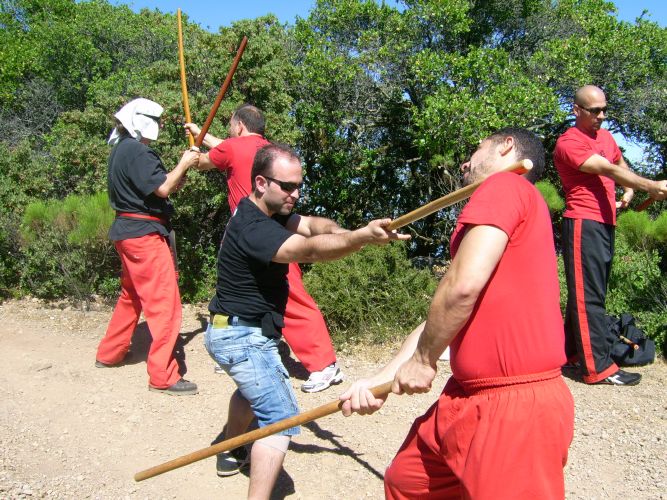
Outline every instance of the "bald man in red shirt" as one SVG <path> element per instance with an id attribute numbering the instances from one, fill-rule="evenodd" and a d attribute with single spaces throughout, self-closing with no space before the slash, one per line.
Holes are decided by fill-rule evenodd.
<path id="1" fill-rule="evenodd" d="M 566 209 L 563 215 L 562 234 L 563 254 L 568 290 L 568 298 L 565 321 L 567 355 L 571 362 L 578 362 L 585 383 L 629 386 L 639 384 L 641 374 L 625 372 L 618 367 L 610 357 L 615 338 L 608 329 L 605 305 L 607 288 L 613 260 L 617 208 L 626 208 L 633 197 L 634 189 L 646 191 L 653 199 L 660 200 L 667 196 L 667 181 L 653 181 L 634 174 L 627 165 L 611 133 L 600 127 L 606 117 L 607 103 L 605 93 L 597 86 L 587 85 L 576 91 L 574 107 L 575 125 L 558 138 L 554 152 L 554 163 L 562 182 L 566 198 Z M 616 183 L 625 188 L 620 201 L 616 201 Z"/>
<path id="2" fill-rule="evenodd" d="M 556 256 L 548 207 L 533 184 L 544 168 L 544 150 L 537 136 L 521 128 L 504 128 L 483 141 L 463 168 L 466 183 L 484 180 L 461 213 L 450 243 L 453 259 L 433 298 L 426 324 L 412 331 L 393 360 L 373 378 L 356 382 L 341 396 L 344 414 L 375 412 L 384 402 L 367 389 L 393 379 L 392 390 L 395 394 L 429 392 L 437 371 L 437 360 L 446 347 L 450 345 L 452 374 L 436 403 L 416 421 L 385 475 L 385 496 L 390 499 L 498 499 L 515 498 L 564 499 L 564 468 L 573 434 L 574 402 L 559 369 L 565 360 L 563 323 L 560 311 Z M 498 171 L 523 158 L 532 159 L 534 167 L 525 177 Z"/>

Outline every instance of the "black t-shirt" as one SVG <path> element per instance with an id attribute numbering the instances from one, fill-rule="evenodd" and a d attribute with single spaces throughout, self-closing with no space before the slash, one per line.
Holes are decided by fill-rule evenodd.
<path id="1" fill-rule="evenodd" d="M 156 195 L 152 192 L 165 182 L 167 173 L 159 157 L 147 146 L 125 134 L 114 147 L 110 155 L 108 167 L 108 193 L 111 206 L 117 212 L 144 214 L 159 217 L 166 222 L 166 226 L 159 222 L 132 218 L 116 217 L 109 232 L 109 238 L 114 241 L 139 237 L 156 232 L 168 237 L 171 228 L 168 221 L 174 210 L 170 200 Z"/>
<path id="2" fill-rule="evenodd" d="M 278 250 L 287 239 L 294 234 L 284 227 L 289 216 L 275 216 L 271 219 L 246 197 L 241 200 L 225 231 L 218 255 L 216 293 L 209 305 L 209 310 L 213 313 L 232 315 L 237 316 L 247 321 L 262 321 L 263 333 L 270 336 L 265 327 L 272 323 L 275 334 L 280 334 L 289 288 L 287 278 L 288 264 L 271 262 Z"/>

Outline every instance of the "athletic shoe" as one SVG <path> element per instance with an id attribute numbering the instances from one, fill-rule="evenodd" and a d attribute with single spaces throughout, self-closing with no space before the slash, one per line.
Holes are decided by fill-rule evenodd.
<path id="1" fill-rule="evenodd" d="M 166 388 L 156 388 L 149 385 L 149 390 L 175 396 L 189 395 L 193 395 L 198 393 L 198 389 L 196 384 L 181 378 L 177 382 Z"/>
<path id="2" fill-rule="evenodd" d="M 218 364 L 216 363 L 214 366 L 214 373 L 219 374 L 224 374 L 226 373 L 224 369 Z"/>
<path id="3" fill-rule="evenodd" d="M 216 455 L 216 464 L 217 476 L 224 477 L 235 475 L 250 464 L 250 457 L 246 447 L 239 447 L 227 452 L 222 452 Z"/>
<path id="4" fill-rule="evenodd" d="M 338 367 L 336 362 L 325 368 L 321 371 L 312 372 L 309 377 L 309 378 L 301 387 L 301 391 L 308 393 L 323 391 L 332 385 L 340 383 L 344 380 L 344 375 Z"/>
<path id="5" fill-rule="evenodd" d="M 636 373 L 630 373 L 619 369 L 617 372 L 596 383 L 597 384 L 602 384 L 624 386 L 631 386 L 639 384 L 639 383 L 643 375 Z"/>
<path id="6" fill-rule="evenodd" d="M 95 363 L 95 367 L 98 368 L 110 368 L 116 366 L 115 364 L 109 364 L 96 360 Z"/>

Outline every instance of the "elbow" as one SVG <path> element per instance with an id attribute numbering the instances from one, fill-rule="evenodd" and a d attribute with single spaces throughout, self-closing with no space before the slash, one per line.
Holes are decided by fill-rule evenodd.
<path id="1" fill-rule="evenodd" d="M 471 307 L 472 308 L 477 301 L 482 290 L 482 287 L 473 282 L 468 282 L 466 283 L 461 283 L 451 288 L 450 297 L 455 303 Z"/>
<path id="2" fill-rule="evenodd" d="M 153 193 L 157 196 L 161 198 L 166 198 L 170 195 L 170 191 L 163 183 L 163 185 L 157 188 Z"/>

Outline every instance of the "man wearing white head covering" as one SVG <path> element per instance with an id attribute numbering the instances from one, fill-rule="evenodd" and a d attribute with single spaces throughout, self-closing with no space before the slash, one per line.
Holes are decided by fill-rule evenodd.
<path id="1" fill-rule="evenodd" d="M 175 266 L 169 247 L 170 219 L 174 209 L 167 196 L 178 189 L 188 169 L 198 164 L 199 152 L 191 150 L 186 151 L 175 168 L 168 173 L 159 157 L 148 145 L 158 137 L 162 107 L 151 100 L 139 98 L 130 102 L 115 114 L 116 126 L 108 141 L 113 145 L 108 164 L 108 189 L 110 204 L 117 213 L 109 234 L 120 257 L 122 266 L 121 293 L 104 337 L 98 347 L 95 366 L 102 368 L 120 364 L 128 353 L 132 336 L 142 310 L 152 336 L 152 341 L 147 360 L 150 390 L 172 395 L 197 394 L 197 385 L 182 378 L 178 363 L 173 354 L 181 323 L 181 305 Z"/>

